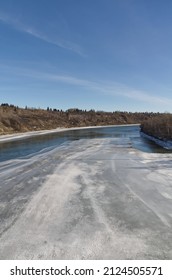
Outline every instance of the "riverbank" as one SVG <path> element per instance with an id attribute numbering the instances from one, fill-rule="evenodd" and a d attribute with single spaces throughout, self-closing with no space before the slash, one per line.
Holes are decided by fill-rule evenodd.
<path id="1" fill-rule="evenodd" d="M 0 135 L 4 135 L 8 134 L 28 132 L 33 131 L 50 130 L 58 128 L 92 127 L 97 126 L 115 125 L 119 125 L 136 124 L 151 117 L 153 113 L 138 113 L 114 111 L 115 112 L 109 112 L 90 110 L 89 111 L 76 109 L 70 109 L 65 111 L 54 109 L 47 108 L 47 110 L 40 109 L 20 108 L 10 105 L 4 104 L 0 106 Z"/>
<path id="2" fill-rule="evenodd" d="M 141 131 L 140 134 L 141 136 L 152 141 L 158 145 L 166 149 L 167 149 L 171 150 L 172 148 L 172 140 L 165 140 L 159 139 L 150 135 L 147 134 Z"/>
<path id="3" fill-rule="evenodd" d="M 143 120 L 141 123 L 141 132 L 145 133 L 145 137 L 146 137 L 155 142 L 159 145 L 162 146 L 167 147 L 167 148 L 171 146 L 172 138 L 172 114 L 168 113 L 163 113 L 165 114 L 160 114 L 151 118 L 147 120 Z"/>
<path id="4" fill-rule="evenodd" d="M 141 124 L 128 124 L 126 125 L 117 125 L 99 126 L 94 126 L 82 127 L 64 128 L 59 128 L 48 130 L 32 131 L 21 133 L 17 133 L 2 135 L 0 135 L 0 143 L 3 142 L 7 142 L 20 140 L 28 138 L 35 136 L 50 134 L 66 131 L 74 130 L 87 129 L 95 129 L 99 128 L 114 127 L 132 126 L 138 126 Z"/>

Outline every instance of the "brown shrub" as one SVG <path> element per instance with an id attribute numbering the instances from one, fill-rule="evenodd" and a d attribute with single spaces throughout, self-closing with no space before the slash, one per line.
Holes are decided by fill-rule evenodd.
<path id="1" fill-rule="evenodd" d="M 172 140 L 172 114 L 161 114 L 161 115 L 154 117 L 146 121 L 142 122 L 141 127 L 141 131 L 145 132 L 147 134 L 155 137 L 160 139 L 171 140 Z"/>

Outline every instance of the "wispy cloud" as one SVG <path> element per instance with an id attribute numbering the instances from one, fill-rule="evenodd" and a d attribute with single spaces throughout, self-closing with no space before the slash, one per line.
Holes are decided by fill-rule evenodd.
<path id="1" fill-rule="evenodd" d="M 130 99 L 132 99 L 136 101 L 139 101 L 151 104 L 167 105 L 172 104 L 172 98 L 160 97 L 151 93 L 146 92 L 142 90 L 136 89 L 123 84 L 115 83 L 114 83 L 109 86 L 105 85 L 102 89 L 100 87 L 100 91 L 103 91 L 104 93 L 105 94 L 113 96 L 117 95 L 129 98 Z"/>
<path id="2" fill-rule="evenodd" d="M 77 77 L 70 75 L 61 75 L 50 72 L 52 71 L 46 72 L 40 71 L 24 68 L 19 68 L 0 64 L 0 74 L 4 71 L 10 75 L 16 75 L 20 77 L 27 77 L 36 80 L 47 82 L 54 82 L 66 84 L 84 88 L 89 89 L 93 93 L 95 92 L 107 96 L 116 96 L 125 97 L 134 101 L 139 101 L 148 104 L 155 105 L 154 104 L 163 106 L 172 105 L 172 98 L 160 97 L 142 90 L 132 88 L 126 85 L 118 83 L 103 81 L 93 81 L 85 79 L 81 79 Z"/>
<path id="3" fill-rule="evenodd" d="M 172 99 L 153 95 L 142 90 L 132 88 L 126 85 L 118 83 L 110 82 L 101 82 L 103 81 L 96 82 L 88 80 L 82 79 L 77 78 L 72 76 L 66 76 L 50 74 L 45 74 L 44 78 L 55 81 L 83 87 L 89 88 L 90 90 L 98 92 L 104 95 L 115 96 L 122 96 L 137 101 L 141 101 L 152 104 L 169 105 L 169 103 L 172 104 Z"/>
<path id="4" fill-rule="evenodd" d="M 17 19 L 8 16 L 8 15 L 1 13 L 0 14 L 0 21 L 10 26 L 16 30 L 29 34 L 29 35 L 34 37 L 45 42 L 56 46 L 70 51 L 75 53 L 81 56 L 86 56 L 81 46 L 76 43 L 66 40 L 62 38 L 54 38 L 56 37 L 51 38 L 47 35 L 31 26 L 28 26 Z"/>
<path id="5" fill-rule="evenodd" d="M 49 43 L 61 48 L 71 51 L 84 57 L 85 55 L 81 47 L 77 44 L 70 41 L 69 41 L 62 39 L 52 39 L 47 36 L 44 34 L 39 32 L 32 28 L 28 28 L 26 27 L 21 30 L 22 31 L 34 37 L 44 41 L 47 43 Z"/>

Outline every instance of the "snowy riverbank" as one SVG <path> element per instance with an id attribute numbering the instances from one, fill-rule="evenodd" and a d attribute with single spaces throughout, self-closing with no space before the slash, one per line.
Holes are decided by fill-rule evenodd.
<path id="1" fill-rule="evenodd" d="M 150 140 L 154 142 L 158 145 L 166 149 L 170 149 L 171 151 L 172 147 L 172 141 L 168 140 L 167 141 L 158 139 L 159 138 L 156 138 L 145 133 L 141 131 L 140 134 L 141 136 Z"/>
<path id="2" fill-rule="evenodd" d="M 117 125 L 101 126 L 97 126 L 81 127 L 63 128 L 63 127 L 50 130 L 49 130 L 31 131 L 22 133 L 18 133 L 2 135 L 0 137 L 0 143 L 2 142 L 6 142 L 19 140 L 29 138 L 35 136 L 50 134 L 56 133 L 64 131 L 76 130 L 85 129 L 94 129 L 108 127 L 114 127 L 121 126 L 119 127 L 126 126 L 137 126 L 140 124 L 129 124 L 127 125 Z"/>

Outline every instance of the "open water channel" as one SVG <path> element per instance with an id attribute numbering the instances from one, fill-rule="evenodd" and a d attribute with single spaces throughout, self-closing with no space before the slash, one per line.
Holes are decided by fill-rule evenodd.
<path id="1" fill-rule="evenodd" d="M 117 138 L 121 139 L 121 144 L 126 140 L 124 139 L 130 140 L 130 144 L 132 148 L 138 149 L 142 151 L 153 153 L 167 153 L 168 151 L 162 148 L 155 144 L 151 141 L 144 138 L 140 136 L 140 129 L 138 124 L 133 126 L 113 126 L 98 128 L 91 128 L 63 131 L 55 133 L 52 133 L 44 135 L 33 136 L 26 139 L 17 140 L 15 139 L 10 141 L 6 143 L 0 143 L 0 162 L 6 160 L 19 158 L 27 156 L 31 156 L 38 152 L 43 151 L 48 148 L 48 149 L 52 149 L 63 144 L 68 145 L 72 141 L 83 139 L 106 138 Z"/>

